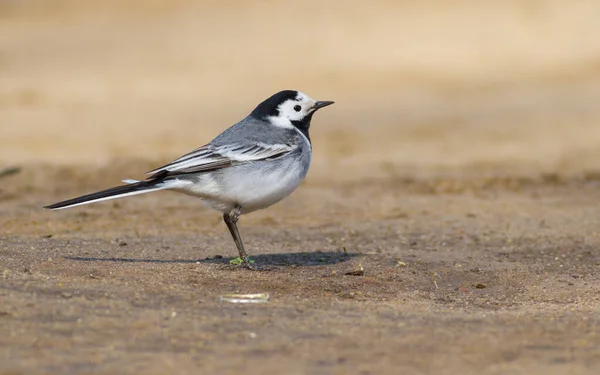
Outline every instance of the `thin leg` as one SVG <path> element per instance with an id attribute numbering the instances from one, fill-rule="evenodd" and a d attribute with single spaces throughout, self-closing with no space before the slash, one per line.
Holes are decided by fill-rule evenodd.
<path id="1" fill-rule="evenodd" d="M 232 236 L 238 250 L 244 266 L 250 268 L 250 264 L 248 260 L 248 256 L 246 252 L 240 235 L 237 226 L 237 222 L 239 218 L 241 207 L 236 205 L 230 213 L 225 213 L 223 216 L 224 221 L 228 228 Z"/>

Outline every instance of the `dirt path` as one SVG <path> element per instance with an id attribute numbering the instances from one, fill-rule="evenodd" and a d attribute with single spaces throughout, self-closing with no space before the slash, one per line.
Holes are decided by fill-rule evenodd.
<path id="1" fill-rule="evenodd" d="M 0 300 L 1 373 L 239 373 L 398 373 L 591 374 L 600 366 L 599 303 L 598 214 L 600 197 L 595 181 L 529 182 L 526 186 L 515 181 L 510 190 L 497 185 L 467 193 L 439 194 L 408 188 L 391 180 L 368 186 L 359 184 L 336 187 L 305 186 L 287 202 L 243 219 L 242 230 L 256 263 L 275 267 L 268 271 L 249 272 L 227 266 L 236 251 L 217 214 L 200 207 L 193 199 L 165 193 L 56 213 L 40 211 L 40 205 L 76 192 L 74 187 L 46 195 L 39 186 L 23 192 L 28 171 L 12 180 L 12 188 L 3 192 Z M 272 300 L 264 305 L 236 305 L 219 301 L 221 294 L 269 292 Z M 365 276 L 347 276 L 361 264 Z M 467 181 L 446 181 L 455 185 L 469 186 Z M 79 186 L 76 178 L 63 182 Z"/>

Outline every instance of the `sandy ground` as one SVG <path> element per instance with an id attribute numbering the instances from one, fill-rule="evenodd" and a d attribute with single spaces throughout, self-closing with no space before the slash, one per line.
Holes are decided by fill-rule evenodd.
<path id="1" fill-rule="evenodd" d="M 334 374 L 597 374 L 600 369 L 600 105 L 600 27 L 597 1 L 579 1 L 565 8 L 562 1 L 373 2 L 289 2 L 233 3 L 173 1 L 65 1 L 0 1 L 0 167 L 22 166 L 22 173 L 0 178 L 0 374 Z M 252 258 L 267 270 L 249 271 L 229 266 L 236 249 L 219 215 L 192 198 L 165 192 L 56 212 L 43 211 L 40 206 L 114 185 L 124 178 L 139 178 L 146 171 L 204 143 L 276 90 L 298 88 L 321 100 L 336 100 L 336 104 L 315 116 L 313 123 L 314 160 L 307 181 L 287 201 L 241 219 L 240 228 Z M 267 304 L 241 305 L 219 301 L 222 294 L 230 293 L 271 293 Z M 364 276 L 345 275 L 363 266 Z"/>

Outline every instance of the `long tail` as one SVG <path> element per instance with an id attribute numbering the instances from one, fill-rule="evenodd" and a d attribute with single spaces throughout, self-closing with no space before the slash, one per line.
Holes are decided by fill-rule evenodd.
<path id="1" fill-rule="evenodd" d="M 46 206 L 43 208 L 54 210 L 62 209 L 86 204 L 108 200 L 118 198 L 146 193 L 167 188 L 161 182 L 155 181 L 143 181 L 125 180 L 123 181 L 130 184 L 112 188 L 71 199 Z"/>

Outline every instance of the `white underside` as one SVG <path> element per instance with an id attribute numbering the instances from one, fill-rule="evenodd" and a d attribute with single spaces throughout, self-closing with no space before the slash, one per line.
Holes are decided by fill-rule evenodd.
<path id="1" fill-rule="evenodd" d="M 306 171 L 290 163 L 290 168 L 283 168 L 277 171 L 264 172 L 250 168 L 245 168 L 236 171 L 232 168 L 227 169 L 220 173 L 211 173 L 198 175 L 196 181 L 184 180 L 176 180 L 170 181 L 166 189 L 176 191 L 203 199 L 209 205 L 216 210 L 226 213 L 230 212 L 236 205 L 242 206 L 241 213 L 244 214 L 268 207 L 280 201 L 292 193 L 301 183 L 305 177 Z"/>
<path id="2" fill-rule="evenodd" d="M 268 207 L 280 201 L 291 194 L 302 182 L 307 174 L 311 159 L 311 146 L 309 141 L 298 129 L 294 128 L 302 137 L 305 144 L 303 151 L 269 162 L 259 161 L 222 169 L 215 172 L 198 174 L 193 180 L 182 178 L 165 182 L 165 189 L 172 190 L 203 199 L 209 205 L 214 209 L 228 214 L 237 204 L 241 207 L 241 215 Z"/>

